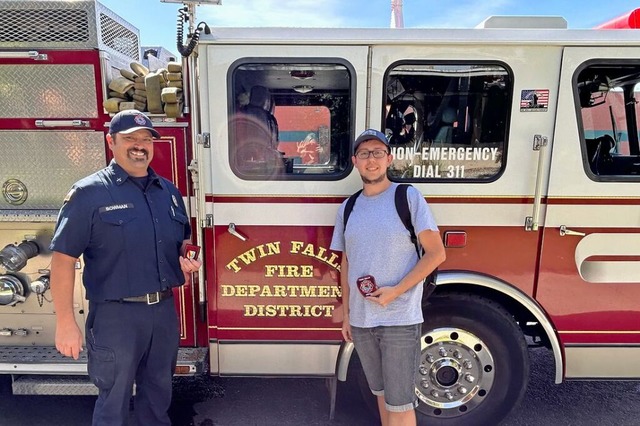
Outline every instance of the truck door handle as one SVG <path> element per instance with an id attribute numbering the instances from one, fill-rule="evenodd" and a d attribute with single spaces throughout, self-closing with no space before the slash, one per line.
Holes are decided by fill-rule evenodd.
<path id="1" fill-rule="evenodd" d="M 234 223 L 230 223 L 228 226 L 228 231 L 229 233 L 243 241 L 245 241 L 248 239 L 237 231 L 236 230 L 235 225 Z"/>
<path id="2" fill-rule="evenodd" d="M 89 121 L 81 120 L 35 120 L 36 127 L 50 128 L 61 127 L 89 127 L 90 125 Z"/>
<path id="3" fill-rule="evenodd" d="M 562 225 L 561 224 L 559 234 L 560 232 L 560 236 L 585 236 L 586 234 L 581 232 L 575 231 L 569 229 L 564 225 Z"/>
<path id="4" fill-rule="evenodd" d="M 17 51 L 15 52 L 0 52 L 0 59 L 13 59 L 17 58 L 22 59 L 30 59 L 43 61 L 48 60 L 48 54 L 41 54 L 37 51 Z"/>
<path id="5" fill-rule="evenodd" d="M 548 174 L 548 168 L 546 165 L 546 150 L 549 144 L 548 141 L 548 137 L 542 135 L 536 134 L 533 141 L 533 151 L 539 151 L 538 159 L 533 208 L 532 216 L 525 217 L 525 231 L 538 231 L 539 227 L 540 215 L 542 207 L 542 201 L 543 193 L 547 188 L 543 189 L 545 178 Z"/>

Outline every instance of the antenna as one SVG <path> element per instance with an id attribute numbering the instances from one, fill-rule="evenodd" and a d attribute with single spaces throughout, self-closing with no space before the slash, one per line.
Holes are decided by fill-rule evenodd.
<path id="1" fill-rule="evenodd" d="M 402 7 L 402 0 L 391 0 L 391 17 L 390 28 L 404 28 L 403 16 Z"/>

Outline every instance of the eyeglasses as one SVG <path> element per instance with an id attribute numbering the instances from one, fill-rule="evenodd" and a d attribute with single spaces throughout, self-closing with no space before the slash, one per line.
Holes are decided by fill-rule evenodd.
<path id="1" fill-rule="evenodd" d="M 356 151 L 355 156 L 359 159 L 368 159 L 371 155 L 376 159 L 380 159 L 385 158 L 388 154 L 388 152 L 384 150 L 375 150 L 371 151 L 367 150 L 361 150 L 357 152 Z"/>

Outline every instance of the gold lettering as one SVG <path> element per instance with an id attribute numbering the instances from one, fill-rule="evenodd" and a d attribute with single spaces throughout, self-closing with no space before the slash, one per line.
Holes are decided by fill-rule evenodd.
<path id="1" fill-rule="evenodd" d="M 297 286 L 293 285 L 291 286 L 287 286 L 287 290 L 289 298 L 290 297 L 298 297 L 298 292 L 300 288 L 300 286 Z"/>
<path id="2" fill-rule="evenodd" d="M 238 272 L 242 269 L 236 264 L 238 263 L 238 259 L 237 258 L 233 260 L 228 264 L 226 266 L 227 269 L 232 270 L 235 272 Z"/>
<path id="3" fill-rule="evenodd" d="M 275 272 L 277 268 L 277 265 L 265 265 L 265 277 L 273 277 Z"/>
<path id="4" fill-rule="evenodd" d="M 335 262 L 335 260 L 339 257 L 336 253 L 332 253 L 331 257 L 330 258 L 327 263 L 331 266 L 340 271 L 340 265 Z"/>
<path id="5" fill-rule="evenodd" d="M 295 278 L 313 278 L 313 265 L 265 265 L 265 277 Z"/>
<path id="6" fill-rule="evenodd" d="M 323 247 L 319 247 L 318 250 L 318 254 L 317 252 L 316 258 L 323 261 L 323 262 L 328 263 L 328 260 L 325 255 L 326 251 L 327 250 Z"/>
<path id="7" fill-rule="evenodd" d="M 301 265 L 301 277 L 308 278 L 314 277 L 313 276 L 313 266 L 311 265 Z"/>
<path id="8" fill-rule="evenodd" d="M 341 287 L 337 286 L 331 286 L 331 298 L 341 298 L 342 296 L 341 291 Z"/>
<path id="9" fill-rule="evenodd" d="M 302 286 L 301 289 L 301 297 L 308 297 L 306 298 L 312 297 L 316 297 L 316 287 L 318 286 Z"/>
<path id="10" fill-rule="evenodd" d="M 230 285 L 222 285 L 221 288 L 221 296 L 223 297 L 234 296 L 235 292 L 235 290 L 234 286 Z"/>
<path id="11" fill-rule="evenodd" d="M 307 244 L 307 245 L 302 252 L 302 254 L 311 257 L 315 257 L 314 246 L 311 244 Z"/>
<path id="12" fill-rule="evenodd" d="M 277 285 L 241 284 L 235 285 L 221 285 L 219 293 L 221 297 L 259 297 L 266 298 L 270 297 L 295 298 L 299 297 L 308 298 L 341 298 L 341 287 L 334 285 L 311 285 L 307 286 L 295 285 Z M 309 271 L 314 270 L 309 266 Z"/>
<path id="13" fill-rule="evenodd" d="M 268 255 L 271 255 L 280 254 L 280 242 L 278 241 L 276 242 L 271 242 L 267 243 Z"/>
<path id="14" fill-rule="evenodd" d="M 291 248 L 290 253 L 295 254 L 301 254 L 309 257 L 313 257 L 340 271 L 340 265 L 336 261 L 339 257 L 339 255 L 332 252 L 330 257 L 327 259 L 327 249 L 323 247 L 316 247 L 310 243 L 305 244 L 305 243 L 298 241 L 291 241 Z"/>
<path id="15" fill-rule="evenodd" d="M 331 317 L 334 310 L 334 305 L 285 305 L 270 304 L 266 305 L 244 305 L 244 317 L 313 317 L 317 318 L 322 317 Z"/>
<path id="16" fill-rule="evenodd" d="M 243 253 L 238 256 L 226 265 L 226 268 L 235 272 L 236 273 L 242 269 L 239 265 L 239 261 L 242 261 L 245 265 L 249 265 L 257 260 L 256 249 L 258 250 L 260 258 L 273 255 L 280 254 L 280 242 L 278 241 L 272 242 L 266 243 L 266 248 L 264 244 L 263 244 L 250 249 Z"/>
<path id="17" fill-rule="evenodd" d="M 291 248 L 290 253 L 294 254 L 298 254 L 300 250 L 300 249 L 303 245 L 303 242 L 297 241 L 291 241 Z"/>
<path id="18" fill-rule="evenodd" d="M 260 294 L 260 297 L 273 297 L 270 286 L 264 285 Z"/>
<path id="19" fill-rule="evenodd" d="M 335 307 L 334 305 L 324 305 L 323 307 L 325 312 L 324 315 L 326 317 L 331 317 Z"/>
<path id="20" fill-rule="evenodd" d="M 301 275 L 299 271 L 299 266 L 295 265 L 287 265 L 286 268 L 287 268 L 287 272 L 286 276 L 289 277 L 300 277 Z"/>
<path id="21" fill-rule="evenodd" d="M 329 297 L 329 294 L 330 286 L 318 286 L 318 297 Z"/>
<path id="22" fill-rule="evenodd" d="M 246 265 L 248 265 L 255 261 L 256 261 L 257 258 L 255 252 L 255 248 L 251 248 L 253 249 L 249 250 L 242 254 L 238 256 L 239 259 L 243 261 Z"/>
<path id="23" fill-rule="evenodd" d="M 316 305 L 311 307 L 311 315 L 314 317 L 319 317 L 322 315 L 322 311 L 321 313 L 323 306 L 321 305 Z"/>
<path id="24" fill-rule="evenodd" d="M 263 244 L 262 244 L 256 247 L 260 253 L 260 258 L 263 258 L 267 256 L 271 256 L 280 253 L 280 242 L 271 242 L 266 244 L 266 251 L 265 250 L 265 245 Z"/>

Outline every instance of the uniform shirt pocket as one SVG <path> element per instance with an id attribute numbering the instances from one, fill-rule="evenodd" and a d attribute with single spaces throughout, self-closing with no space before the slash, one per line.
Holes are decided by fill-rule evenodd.
<path id="1" fill-rule="evenodd" d="M 99 209 L 99 215 L 102 222 L 106 224 L 117 226 L 121 226 L 135 219 L 135 213 L 134 215 L 133 205 L 130 207 L 113 210 L 109 210 L 109 207 L 103 207 Z"/>
<path id="2" fill-rule="evenodd" d="M 180 244 L 183 240 L 187 238 L 185 229 L 187 225 L 188 221 L 188 217 L 178 209 L 172 207 L 169 212 L 173 225 L 175 237 Z"/>

